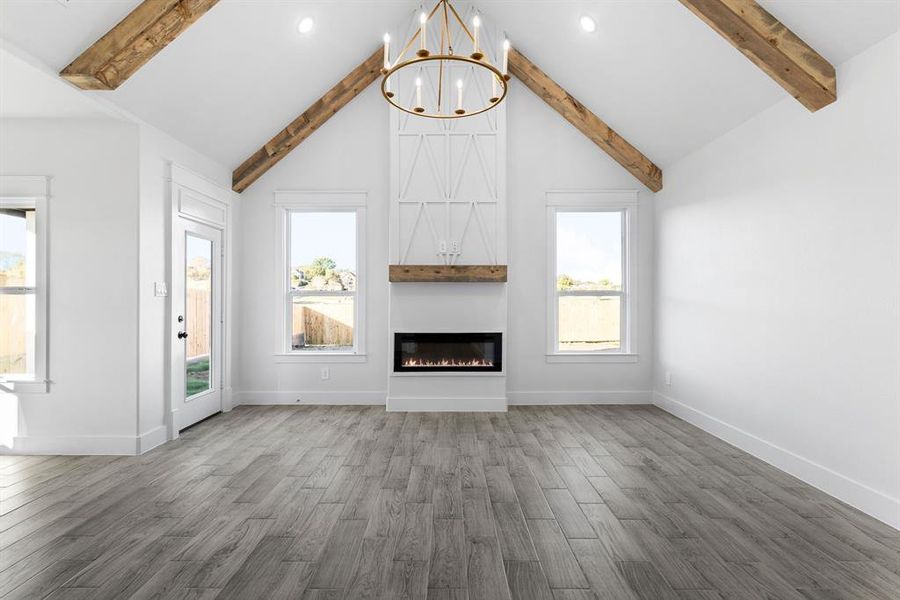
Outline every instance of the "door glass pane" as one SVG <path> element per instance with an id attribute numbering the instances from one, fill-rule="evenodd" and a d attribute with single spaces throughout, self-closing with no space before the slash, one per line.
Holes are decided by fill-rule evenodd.
<path id="1" fill-rule="evenodd" d="M 0 294 L 0 375 L 28 375 L 34 373 L 34 330 L 35 298 L 34 294 Z"/>
<path id="2" fill-rule="evenodd" d="M 186 376 L 186 395 L 191 396 L 211 389 L 211 374 L 212 322 L 213 313 L 212 296 L 212 265 L 213 247 L 211 241 L 188 233 L 186 237 L 185 252 L 185 331 L 188 335 L 185 340 Z"/>
<path id="3" fill-rule="evenodd" d="M 588 351 L 613 350 L 619 349 L 621 344 L 621 329 L 620 325 L 621 303 L 621 296 L 574 296 L 561 295 L 558 299 L 558 350 L 579 352 Z"/>
<path id="4" fill-rule="evenodd" d="M 355 298 L 351 295 L 325 296 L 294 296 L 292 300 L 292 335 L 291 340 L 292 350 L 319 350 L 344 351 L 352 349 L 354 328 L 354 308 Z"/>

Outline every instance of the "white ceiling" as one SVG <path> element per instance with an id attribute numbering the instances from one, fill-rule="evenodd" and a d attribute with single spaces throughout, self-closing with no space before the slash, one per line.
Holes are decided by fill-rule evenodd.
<path id="1" fill-rule="evenodd" d="M 505 29 L 514 45 L 653 160 L 664 167 L 785 97 L 784 91 L 676 0 L 483 0 L 476 3 L 488 19 Z M 297 0 L 223 0 L 115 92 L 94 92 L 224 164 L 235 167 L 379 46 L 381 34 L 409 17 L 421 5 L 415 0 L 334 0 L 329 2 Z M 70 0 L 66 8 L 56 0 L 0 0 L 0 36 L 58 71 L 136 6 L 140 0 Z M 760 0 L 763 5 L 836 66 L 900 28 L 900 0 Z M 296 32 L 296 24 L 304 15 L 315 18 L 315 31 L 305 37 Z M 582 15 L 590 15 L 598 22 L 595 34 L 583 34 L 577 23 Z M 522 86 L 514 86 L 514 93 L 531 93 Z"/>

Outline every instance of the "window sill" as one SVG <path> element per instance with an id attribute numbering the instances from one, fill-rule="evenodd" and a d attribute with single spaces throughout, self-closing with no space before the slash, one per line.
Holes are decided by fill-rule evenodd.
<path id="1" fill-rule="evenodd" d="M 49 381 L 25 378 L 27 379 L 0 379 L 0 393 L 46 394 L 49 390 Z"/>
<path id="2" fill-rule="evenodd" d="M 581 353 L 574 352 L 570 353 L 554 353 L 545 355 L 547 363 L 637 363 L 639 358 L 639 354 L 629 353 Z"/>
<path id="3" fill-rule="evenodd" d="M 363 363 L 367 362 L 367 355 L 363 353 L 339 352 L 322 352 L 313 351 L 309 352 L 301 352 L 279 353 L 274 354 L 275 364 L 306 363 Z"/>

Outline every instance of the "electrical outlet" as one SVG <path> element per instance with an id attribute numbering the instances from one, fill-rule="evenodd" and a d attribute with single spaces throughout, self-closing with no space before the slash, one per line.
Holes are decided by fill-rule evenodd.
<path id="1" fill-rule="evenodd" d="M 321 378 L 322 380 L 326 380 L 330 379 L 330 369 L 327 367 L 322 367 L 321 370 Z"/>
<path id="2" fill-rule="evenodd" d="M 447 245 L 446 241 L 440 241 L 439 244 L 439 254 L 445 254 L 447 251 Z"/>
<path id="3" fill-rule="evenodd" d="M 672 382 L 672 373 L 667 371 L 665 374 L 665 383 L 667 386 L 671 386 Z"/>
<path id="4" fill-rule="evenodd" d="M 450 241 L 450 252 L 454 254 L 459 254 L 460 252 L 460 245 L 459 241 Z"/>

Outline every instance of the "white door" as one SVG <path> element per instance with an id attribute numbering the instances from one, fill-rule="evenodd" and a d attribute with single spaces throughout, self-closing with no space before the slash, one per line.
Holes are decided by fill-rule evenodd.
<path id="1" fill-rule="evenodd" d="M 179 431 L 222 410 L 222 301 L 223 297 L 222 232 L 218 229 L 178 216 L 173 227 L 172 317 L 174 322 L 172 345 L 172 389 L 174 430 Z"/>

